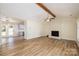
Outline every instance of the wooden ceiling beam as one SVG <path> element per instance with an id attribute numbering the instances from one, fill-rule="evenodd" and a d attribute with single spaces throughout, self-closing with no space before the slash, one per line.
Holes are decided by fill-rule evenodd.
<path id="1" fill-rule="evenodd" d="M 51 12 L 48 8 L 41 3 L 35 3 L 48 13 L 55 18 L 57 16 L 55 14 Z"/>

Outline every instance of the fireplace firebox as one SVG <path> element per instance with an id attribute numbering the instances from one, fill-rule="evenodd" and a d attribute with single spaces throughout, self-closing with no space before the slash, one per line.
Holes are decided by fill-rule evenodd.
<path id="1" fill-rule="evenodd" d="M 59 31 L 51 31 L 51 36 L 59 37 Z"/>

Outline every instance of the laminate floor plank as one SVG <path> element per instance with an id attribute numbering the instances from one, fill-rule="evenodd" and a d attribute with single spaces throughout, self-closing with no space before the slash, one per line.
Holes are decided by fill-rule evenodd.
<path id="1" fill-rule="evenodd" d="M 62 39 L 61 40 L 45 37 L 41 37 L 28 40 L 23 39 L 23 38 L 18 37 L 16 38 L 17 37 L 13 38 L 15 40 L 12 42 L 7 42 L 7 43 L 2 45 L 0 48 L 0 55 L 3 56 L 78 56 L 79 55 L 78 51 L 79 51 L 78 47 L 75 41 L 66 40 Z"/>

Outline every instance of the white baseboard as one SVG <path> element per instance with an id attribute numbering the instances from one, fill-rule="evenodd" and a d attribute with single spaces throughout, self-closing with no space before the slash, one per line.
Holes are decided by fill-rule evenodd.
<path id="1" fill-rule="evenodd" d="M 79 48 L 79 41 L 76 41 L 76 42 Z"/>
<path id="2" fill-rule="evenodd" d="M 49 38 L 60 39 L 62 39 L 60 37 L 50 36 L 49 37 Z"/>

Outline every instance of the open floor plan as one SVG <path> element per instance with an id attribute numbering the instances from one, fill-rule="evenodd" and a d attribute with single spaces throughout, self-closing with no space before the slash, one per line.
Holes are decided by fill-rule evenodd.
<path id="1" fill-rule="evenodd" d="M 79 56 L 79 3 L 0 3 L 0 56 Z"/>

